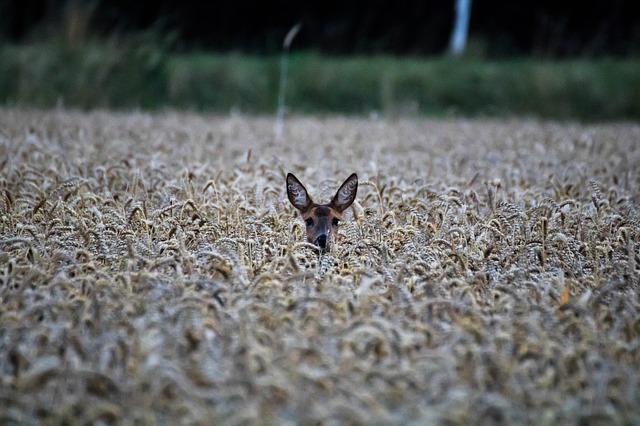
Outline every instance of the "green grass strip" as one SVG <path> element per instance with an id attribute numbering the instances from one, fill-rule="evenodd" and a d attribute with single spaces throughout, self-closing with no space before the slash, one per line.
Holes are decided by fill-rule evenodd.
<path id="1" fill-rule="evenodd" d="M 418 115 L 517 116 L 525 115 L 556 119 L 601 120 L 632 120 L 640 118 L 640 59 L 584 59 L 557 61 L 543 61 L 525 58 L 498 60 L 476 59 L 369 57 L 329 57 L 311 53 L 296 53 L 289 56 L 289 78 L 286 93 L 287 110 L 291 113 L 382 114 L 388 116 Z M 70 50 L 53 44 L 22 47 L 0 44 L 0 103 L 4 105 L 46 108 L 61 105 L 71 108 L 148 109 L 173 108 L 226 113 L 233 111 L 254 114 L 274 114 L 277 108 L 279 57 L 200 53 L 174 54 L 153 44 L 136 43 L 123 47 L 111 47 L 107 44 L 92 44 L 80 49 Z"/>

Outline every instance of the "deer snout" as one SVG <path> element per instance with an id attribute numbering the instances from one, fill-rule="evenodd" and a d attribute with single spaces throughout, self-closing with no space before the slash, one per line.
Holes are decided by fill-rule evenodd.
<path id="1" fill-rule="evenodd" d="M 327 245 L 327 235 L 325 234 L 320 234 L 322 235 L 318 236 L 314 243 L 314 244 L 322 249 L 325 249 Z"/>

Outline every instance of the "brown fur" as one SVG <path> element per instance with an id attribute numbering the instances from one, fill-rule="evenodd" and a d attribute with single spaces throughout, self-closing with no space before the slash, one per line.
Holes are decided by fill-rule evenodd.
<path id="1" fill-rule="evenodd" d="M 354 173 L 348 177 L 338 190 L 332 199 L 329 204 L 318 204 L 314 203 L 304 186 L 293 174 L 289 173 L 286 180 L 288 198 L 294 207 L 299 210 L 306 225 L 307 235 L 307 241 L 316 245 L 325 250 L 329 249 L 331 242 L 335 240 L 338 230 L 339 225 L 342 220 L 342 214 L 354 201 L 357 193 L 358 181 L 357 175 Z"/>

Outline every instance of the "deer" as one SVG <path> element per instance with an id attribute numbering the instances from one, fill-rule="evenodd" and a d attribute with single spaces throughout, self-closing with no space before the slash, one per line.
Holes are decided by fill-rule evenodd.
<path id="1" fill-rule="evenodd" d="M 358 187 L 358 178 L 356 173 L 351 174 L 344 182 L 328 204 L 315 204 L 305 187 L 292 173 L 287 173 L 286 184 L 288 199 L 295 208 L 300 211 L 302 218 L 305 222 L 308 242 L 313 244 L 319 248 L 321 252 L 329 250 L 332 241 L 336 240 L 339 226 L 342 219 L 342 214 L 355 200 Z"/>

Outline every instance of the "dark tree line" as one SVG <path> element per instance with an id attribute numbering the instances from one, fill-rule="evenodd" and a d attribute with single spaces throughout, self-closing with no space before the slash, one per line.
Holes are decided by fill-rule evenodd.
<path id="1" fill-rule="evenodd" d="M 71 15 L 83 21 L 93 36 L 106 36 L 150 29 L 160 34 L 173 34 L 174 48 L 263 53 L 278 52 L 286 32 L 299 21 L 303 26 L 292 49 L 311 49 L 330 54 L 389 54 L 432 55 L 446 52 L 454 19 L 454 0 L 307 1 L 263 0 L 210 1 L 130 0 L 0 0 L 0 37 L 15 42 L 27 42 L 49 36 L 68 23 Z M 474 0 L 472 7 L 469 35 L 471 48 L 489 56 L 526 55 L 557 57 L 588 55 L 637 55 L 640 51 L 640 18 L 633 0 L 596 0 L 577 2 L 552 0 L 524 1 Z"/>

